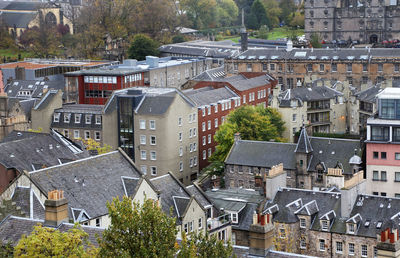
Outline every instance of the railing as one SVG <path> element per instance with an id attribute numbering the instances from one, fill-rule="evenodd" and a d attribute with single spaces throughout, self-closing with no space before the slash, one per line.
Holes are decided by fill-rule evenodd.
<path id="1" fill-rule="evenodd" d="M 207 227 L 209 231 L 212 231 L 221 227 L 226 226 L 224 225 L 230 224 L 231 220 L 231 215 L 229 214 L 225 214 L 215 218 L 209 219 L 207 222 Z"/>

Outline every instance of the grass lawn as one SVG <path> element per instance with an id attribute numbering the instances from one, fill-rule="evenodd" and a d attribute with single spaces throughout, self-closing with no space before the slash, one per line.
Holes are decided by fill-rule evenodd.
<path id="1" fill-rule="evenodd" d="M 293 34 L 297 36 L 300 36 L 304 34 L 304 30 L 302 29 L 300 29 L 292 30 L 286 27 L 278 27 L 280 28 L 275 28 L 269 32 L 268 33 L 268 39 L 270 40 L 274 40 L 282 38 L 286 38 Z M 222 40 L 231 40 L 236 43 L 238 43 L 238 40 L 241 38 L 238 36 L 226 36 L 222 38 L 224 39 Z M 254 36 L 250 36 L 249 38 L 255 38 Z"/>
<path id="2" fill-rule="evenodd" d="M 10 49 L 0 49 L 0 63 L 3 63 L 4 56 L 6 59 L 17 60 L 18 58 L 19 53 L 21 56 L 21 60 L 23 60 L 25 58 L 32 57 L 34 56 L 33 53 L 25 51 L 16 50 Z"/>

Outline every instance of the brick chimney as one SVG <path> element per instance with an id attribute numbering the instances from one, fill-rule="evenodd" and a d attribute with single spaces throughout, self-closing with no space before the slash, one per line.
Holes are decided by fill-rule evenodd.
<path id="1" fill-rule="evenodd" d="M 274 235 L 274 227 L 272 221 L 272 215 L 270 214 L 256 213 L 256 211 L 253 215 L 253 222 L 249 230 L 249 242 L 250 246 L 249 253 L 252 255 L 261 256 L 265 257 L 269 249 L 274 245 L 273 241 Z"/>
<path id="2" fill-rule="evenodd" d="M 378 244 L 377 245 L 377 257 L 380 258 L 390 258 L 388 257 L 395 258 L 399 258 L 400 256 L 400 250 L 399 231 L 396 229 L 392 229 L 388 228 L 383 231 L 382 231 L 380 235 L 377 235 Z"/>
<path id="3" fill-rule="evenodd" d="M 64 191 L 60 190 L 56 190 L 48 192 L 48 199 L 44 202 L 45 208 L 45 219 L 44 226 L 53 227 L 58 227 L 61 223 L 66 222 L 68 222 L 68 203 L 66 199 L 64 197 Z"/>

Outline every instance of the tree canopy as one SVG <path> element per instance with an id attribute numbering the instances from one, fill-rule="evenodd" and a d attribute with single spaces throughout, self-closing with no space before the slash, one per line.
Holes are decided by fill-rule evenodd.
<path id="1" fill-rule="evenodd" d="M 28 236 L 23 235 L 14 250 L 14 256 L 17 257 L 93 257 L 97 255 L 98 251 L 88 240 L 88 234 L 76 226 L 65 233 L 51 228 L 43 227 L 39 225 L 34 227 L 34 231 Z"/>
<path id="2" fill-rule="evenodd" d="M 261 25 L 266 25 L 270 28 L 270 22 L 267 16 L 267 12 L 263 3 L 259 0 L 255 0 L 252 5 L 250 15 L 248 21 L 248 27 L 251 29 L 259 29 Z"/>
<path id="3" fill-rule="evenodd" d="M 157 56 L 158 54 L 158 43 L 156 42 L 146 35 L 142 34 L 138 34 L 136 35 L 135 35 L 131 44 L 128 50 L 128 57 L 134 59 L 140 60 L 144 60 L 148 55 Z"/>
<path id="4" fill-rule="evenodd" d="M 250 140 L 267 141 L 271 140 L 280 141 L 284 141 L 282 134 L 285 128 L 284 123 L 279 112 L 275 109 L 271 108 L 265 108 L 261 106 L 251 106 L 245 105 L 235 110 L 228 115 L 227 121 L 220 126 L 214 137 L 215 140 L 218 144 L 216 151 L 211 157 L 211 161 L 224 161 L 234 141 L 234 137 L 235 133 L 240 133 L 241 138 L 245 140 Z"/>

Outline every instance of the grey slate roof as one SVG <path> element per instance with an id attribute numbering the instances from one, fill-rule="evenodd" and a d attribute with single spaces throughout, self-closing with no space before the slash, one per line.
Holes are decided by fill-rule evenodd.
<path id="1" fill-rule="evenodd" d="M 226 75 L 225 71 L 224 66 L 220 66 L 222 67 L 219 67 L 207 70 L 198 75 L 191 80 L 198 81 L 212 81 L 221 79 L 225 77 Z"/>
<path id="2" fill-rule="evenodd" d="M 228 88 L 227 87 L 219 88 L 216 89 L 212 87 L 203 87 L 205 88 L 196 89 L 192 89 L 184 90 L 183 93 L 191 99 L 197 106 L 201 106 L 213 104 L 220 102 L 218 101 L 228 100 L 232 98 L 238 97 L 240 97 Z"/>
<path id="3" fill-rule="evenodd" d="M 358 100 L 370 103 L 375 103 L 376 98 L 377 94 L 381 92 L 384 89 L 381 89 L 379 85 L 375 85 L 371 87 L 362 91 L 358 92 L 354 94 Z"/>
<path id="4" fill-rule="evenodd" d="M 1 9 L 6 10 L 16 10 L 31 11 L 35 11 L 40 8 L 45 6 L 46 5 L 42 2 L 36 1 L 0 1 L 1 5 L 2 3 Z"/>
<path id="5" fill-rule="evenodd" d="M 256 141 L 240 140 L 235 142 L 230 152 L 225 161 L 226 164 L 249 166 L 260 167 L 271 167 L 283 163 L 283 168 L 292 170 L 296 169 L 296 161 L 294 153 L 297 144 L 287 143 L 268 142 Z"/>
<path id="6" fill-rule="evenodd" d="M 174 197 L 190 198 L 190 194 L 182 184 L 173 176 L 169 173 L 160 177 L 152 178 L 150 181 L 160 193 L 161 201 L 161 206 L 163 210 L 166 214 L 170 214 L 171 207 L 172 209 L 172 213 L 173 217 L 177 217 L 178 219 L 177 223 L 183 222 L 179 218 L 177 209 L 175 205 Z M 180 206 L 178 210 L 183 210 L 182 206 Z"/>
<path id="7" fill-rule="evenodd" d="M 309 153 L 313 151 L 306 129 L 306 128 L 303 127 L 300 133 L 295 152 L 302 153 Z"/>
<path id="8" fill-rule="evenodd" d="M 12 216 L 8 216 L 7 218 L 3 220 L 0 224 L 0 241 L 3 243 L 11 243 L 15 246 L 23 235 L 30 235 L 36 225 L 43 224 L 44 222 L 43 220 L 39 220 Z M 105 228 L 99 228 L 88 226 L 81 225 L 80 228 L 88 234 L 88 239 L 93 246 L 98 246 L 97 239 L 97 235 L 101 236 Z M 70 223 L 62 223 L 57 229 L 62 232 L 66 232 L 74 227 L 74 225 Z"/>
<path id="9" fill-rule="evenodd" d="M 312 158 L 307 170 L 312 171 L 316 171 L 315 167 L 321 162 L 324 162 L 325 167 L 334 168 L 338 165 L 343 169 L 344 174 L 352 174 L 352 169 L 349 162 L 355 151 L 360 154 L 361 150 L 360 140 L 356 140 L 333 138 L 310 137 L 310 141 L 313 148 Z"/>
<path id="10" fill-rule="evenodd" d="M 50 89 L 57 90 L 64 90 L 65 84 L 61 81 L 54 81 L 34 80 L 13 80 L 5 86 L 5 91 L 10 98 L 19 98 L 24 99 L 37 98 L 41 98 L 44 94 L 43 92 Z M 29 91 L 32 93 L 28 96 L 22 95 L 17 95 L 21 91 Z"/>
<path id="11" fill-rule="evenodd" d="M 56 95 L 58 91 L 56 90 L 49 90 L 37 103 L 34 107 L 35 110 L 42 110 L 46 108 L 51 101 Z"/>
<path id="12" fill-rule="evenodd" d="M 122 198 L 125 194 L 125 191 L 121 179 L 123 177 L 141 178 L 142 175 L 130 161 L 119 151 L 114 151 L 109 153 L 104 154 L 40 170 L 30 173 L 31 178 L 40 188 L 42 192 L 46 194 L 55 189 L 63 190 L 69 206 L 69 216 L 72 220 L 72 209 L 81 209 L 85 211 L 91 219 L 108 214 L 106 203 L 111 202 L 114 197 Z"/>
<path id="13" fill-rule="evenodd" d="M 183 217 L 186 209 L 189 203 L 190 203 L 190 199 L 189 197 L 185 197 L 173 196 L 173 199 L 176 211 L 179 218 Z"/>
<path id="14" fill-rule="evenodd" d="M 34 106 L 38 101 L 37 99 L 31 99 L 27 100 L 20 100 L 19 103 L 22 109 L 29 120 L 31 119 L 31 111 Z"/>
<path id="15" fill-rule="evenodd" d="M 159 115 L 166 113 L 176 96 L 176 94 L 165 94 L 167 95 L 153 96 L 146 96 L 143 101 L 139 107 L 137 111 L 138 114 Z"/>
<path id="16" fill-rule="evenodd" d="M 52 118 L 51 127 L 54 128 L 87 128 L 97 130 L 102 130 L 102 124 L 96 124 L 96 115 L 102 115 L 103 105 L 74 104 L 63 104 L 62 108 L 56 109 L 54 110 L 54 114 L 60 113 L 59 121 L 55 122 Z M 75 123 L 75 114 L 82 116 L 79 123 Z M 68 122 L 64 118 L 64 114 L 69 114 L 70 118 Z M 90 123 L 86 123 L 86 115 L 91 117 Z"/>
<path id="17" fill-rule="evenodd" d="M 17 132 L 15 137 L 15 133 L 8 137 L 5 142 L 0 143 L 0 153 L 4 154 L 0 156 L 0 163 L 7 168 L 15 168 L 20 171 L 26 170 L 27 171 L 31 171 L 36 170 L 32 167 L 36 165 L 39 167 L 48 167 L 60 164 L 60 159 L 71 160 L 76 160 L 80 158 L 87 157 L 88 153 L 84 151 L 75 154 L 66 144 L 67 140 L 61 142 L 54 134 L 36 133 L 33 134 L 28 132 L 29 137 L 25 137 L 25 132 Z M 10 139 L 17 139 L 11 142 Z M 67 144 L 73 144 L 71 141 Z M 21 137 L 21 139 L 17 138 Z"/>
<path id="18" fill-rule="evenodd" d="M 4 13 L 0 13 L 0 19 L 4 21 L 9 27 L 13 28 L 15 24 L 16 29 L 17 28 L 27 28 L 29 23 L 37 16 L 37 13 L 33 13 L 13 12 L 2 12 Z"/>
<path id="19" fill-rule="evenodd" d="M 267 203 L 264 210 L 266 210 L 276 204 L 280 210 L 273 214 L 273 221 L 285 223 L 294 223 L 298 221 L 298 218 L 295 212 L 302 209 L 304 205 L 308 204 L 315 201 L 315 202 L 318 207 L 318 211 L 313 210 L 313 214 L 319 217 L 323 215 L 332 210 L 334 210 L 337 216 L 340 216 L 340 212 L 341 194 L 339 193 L 306 190 L 289 188 L 284 188 L 279 190 L 271 202 Z M 319 222 L 317 218 L 312 227 L 319 227 Z"/>
<path id="20" fill-rule="evenodd" d="M 264 75 L 251 78 L 246 78 L 245 76 L 241 75 L 233 76 L 225 78 L 223 81 L 230 83 L 233 87 L 240 91 L 243 91 L 262 86 L 270 83 L 274 80 L 270 75 L 266 74 Z"/>
<path id="21" fill-rule="evenodd" d="M 297 87 L 293 89 L 288 89 L 282 93 L 280 95 L 281 99 L 284 100 L 291 100 L 295 99 L 300 100 L 303 102 L 309 101 L 326 100 L 332 99 L 338 96 L 343 96 L 343 93 L 340 92 L 330 88 L 326 86 L 315 86 L 310 88 L 306 87 Z"/>
<path id="22" fill-rule="evenodd" d="M 201 188 L 194 184 L 193 184 L 186 187 L 187 191 L 204 207 L 202 208 L 205 208 L 212 205 L 212 202 L 208 197 L 203 191 Z"/>

